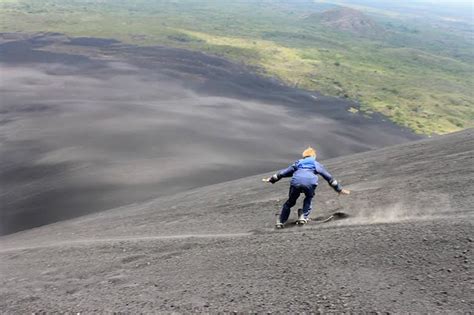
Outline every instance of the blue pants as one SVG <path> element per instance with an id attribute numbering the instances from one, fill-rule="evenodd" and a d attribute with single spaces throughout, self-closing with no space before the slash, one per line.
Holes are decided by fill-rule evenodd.
<path id="1" fill-rule="evenodd" d="M 280 216 L 280 222 L 285 223 L 288 219 L 291 209 L 296 203 L 301 193 L 305 193 L 305 198 L 303 204 L 303 213 L 305 218 L 307 219 L 311 212 L 312 208 L 311 203 L 315 193 L 316 185 L 291 185 L 289 191 L 289 199 L 285 203 L 282 208 Z"/>

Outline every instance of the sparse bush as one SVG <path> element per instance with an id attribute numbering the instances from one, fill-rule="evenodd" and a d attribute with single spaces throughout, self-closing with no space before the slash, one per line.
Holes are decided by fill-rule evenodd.
<path id="1" fill-rule="evenodd" d="M 179 34 L 175 34 L 171 35 L 168 36 L 168 39 L 175 41 L 184 43 L 193 42 L 203 42 L 203 40 L 192 37 L 186 34 L 180 33 Z"/>

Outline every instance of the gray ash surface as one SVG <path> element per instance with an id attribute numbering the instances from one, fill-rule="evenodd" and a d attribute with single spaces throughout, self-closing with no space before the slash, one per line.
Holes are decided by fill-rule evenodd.
<path id="1" fill-rule="evenodd" d="M 69 38 L 57 33 L 33 34 L 0 34 L 0 70 L 2 74 L 0 108 L 0 184 L 2 188 L 0 234 L 6 234 L 62 220 L 221 182 L 261 173 L 278 167 L 310 144 L 316 146 L 323 159 L 378 148 L 420 138 L 376 115 L 370 118 L 346 111 L 355 103 L 283 86 L 275 80 L 262 78 L 243 66 L 200 53 L 162 47 L 136 47 L 105 39 L 87 38 Z"/>
<path id="2" fill-rule="evenodd" d="M 273 229 L 274 218 L 286 196 L 288 181 L 272 185 L 259 181 L 265 174 L 222 183 L 45 226 L 1 237 L 0 312 L 5 313 L 51 311 L 92 312 L 271 312 L 471 312 L 474 307 L 472 284 L 474 192 L 474 130 L 329 160 L 324 163 L 353 194 L 340 198 L 323 183 L 317 190 L 313 216 L 324 216 L 339 210 L 351 214 L 348 218 L 323 224 L 314 221 L 303 227 L 289 227 L 281 231 Z"/>

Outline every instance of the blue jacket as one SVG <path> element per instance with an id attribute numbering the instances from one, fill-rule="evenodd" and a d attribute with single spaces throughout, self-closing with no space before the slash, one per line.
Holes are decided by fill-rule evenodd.
<path id="1" fill-rule="evenodd" d="M 291 183 L 292 186 L 301 185 L 309 186 L 313 185 L 318 186 L 318 175 L 320 175 L 338 192 L 342 190 L 341 186 L 332 176 L 325 168 L 323 165 L 316 161 L 314 157 L 307 157 L 297 161 L 292 165 L 285 169 L 281 170 L 271 178 L 274 180 L 271 182 L 275 182 L 282 178 L 292 176 Z"/>

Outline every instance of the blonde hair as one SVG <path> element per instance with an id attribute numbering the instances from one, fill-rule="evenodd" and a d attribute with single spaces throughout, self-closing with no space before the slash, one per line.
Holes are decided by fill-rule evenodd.
<path id="1" fill-rule="evenodd" d="M 304 150 L 302 154 L 303 158 L 308 157 L 312 157 L 316 158 L 316 150 L 309 146 L 308 148 Z"/>

